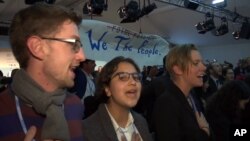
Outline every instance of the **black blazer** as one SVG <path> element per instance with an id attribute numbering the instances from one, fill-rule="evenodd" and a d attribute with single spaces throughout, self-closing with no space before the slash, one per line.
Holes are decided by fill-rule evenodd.
<path id="1" fill-rule="evenodd" d="M 214 80 L 209 76 L 208 80 L 209 84 L 209 87 L 208 87 L 206 92 L 204 96 L 205 100 L 209 99 L 209 97 L 211 97 L 216 91 L 217 93 L 218 88 L 217 87 L 216 82 L 214 82 Z M 221 86 L 223 83 L 222 79 L 221 78 L 218 79 L 220 84 Z"/>
<path id="2" fill-rule="evenodd" d="M 83 120 L 83 131 L 84 141 L 118 141 L 118 139 L 114 128 L 111 120 L 106 109 L 104 104 L 100 104 L 97 111 L 89 117 L 87 119 Z M 139 132 L 141 137 L 142 137 L 143 141 L 152 141 L 152 137 L 150 133 L 149 132 L 146 121 L 145 120 L 142 116 L 134 112 L 132 112 L 132 115 L 134 119 L 134 123 Z"/>
<path id="3" fill-rule="evenodd" d="M 165 91 L 166 87 L 166 86 L 170 80 L 169 76 L 167 75 L 162 75 L 164 76 L 160 76 L 154 79 L 147 85 L 143 85 L 141 96 L 137 104 L 134 109 L 136 111 L 142 114 L 143 114 L 147 121 L 151 132 L 152 130 L 153 132 L 152 125 L 152 115 L 154 104 L 158 96 L 159 97 Z"/>
<path id="4" fill-rule="evenodd" d="M 74 71 L 75 73 L 74 86 L 68 90 L 69 92 L 74 93 L 81 99 L 82 99 L 85 93 L 87 84 L 87 78 L 83 71 L 82 71 L 80 67 L 76 68 Z"/>
<path id="5" fill-rule="evenodd" d="M 165 91 L 162 95 L 157 98 L 154 109 L 154 115 L 153 120 L 156 138 L 156 141 L 205 141 L 209 140 L 209 136 L 202 130 L 200 129 L 194 113 L 187 100 L 185 96 L 179 88 L 171 81 L 170 82 Z"/>

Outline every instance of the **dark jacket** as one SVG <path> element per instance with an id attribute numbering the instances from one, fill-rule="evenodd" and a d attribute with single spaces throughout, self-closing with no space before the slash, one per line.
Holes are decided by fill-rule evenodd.
<path id="1" fill-rule="evenodd" d="M 154 116 L 153 120 L 156 136 L 156 140 L 159 141 L 207 141 L 209 140 L 209 136 L 202 130 L 200 128 L 197 121 L 194 113 L 187 100 L 185 96 L 179 88 L 171 81 L 167 87 L 167 88 L 163 94 L 157 98 L 154 109 Z"/>
<path id="2" fill-rule="evenodd" d="M 97 111 L 89 117 L 87 119 L 83 120 L 83 127 L 84 141 L 118 141 L 118 139 L 114 128 L 111 120 L 106 109 L 104 104 L 100 104 Z M 134 112 L 132 112 L 132 115 L 134 119 L 134 123 L 139 132 L 141 137 L 142 137 L 143 141 L 152 141 L 152 138 L 149 132 L 146 121 L 145 120 L 142 116 Z"/>

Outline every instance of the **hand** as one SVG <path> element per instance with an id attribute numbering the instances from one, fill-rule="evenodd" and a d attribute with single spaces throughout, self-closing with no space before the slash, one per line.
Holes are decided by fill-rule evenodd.
<path id="1" fill-rule="evenodd" d="M 31 126 L 27 132 L 27 133 L 25 137 L 24 141 L 32 141 L 34 138 L 37 130 L 35 126 Z"/>
<path id="2" fill-rule="evenodd" d="M 34 138 L 37 131 L 36 127 L 35 126 L 31 126 L 27 132 L 26 137 L 25 135 L 24 141 L 32 141 Z M 59 140 L 45 139 L 47 140 L 43 140 L 46 141 L 59 141 Z"/>
<path id="3" fill-rule="evenodd" d="M 196 111 L 195 113 L 197 121 L 199 125 L 200 129 L 204 130 L 209 136 L 210 134 L 209 125 L 206 119 L 205 118 L 205 117 L 201 111 L 200 113 Z"/>

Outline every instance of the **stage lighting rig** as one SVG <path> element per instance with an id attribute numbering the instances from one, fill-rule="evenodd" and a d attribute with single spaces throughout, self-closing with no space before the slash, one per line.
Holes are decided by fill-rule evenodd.
<path id="1" fill-rule="evenodd" d="M 221 24 L 219 28 L 217 28 L 216 32 L 216 36 L 221 36 L 227 33 L 228 33 L 229 29 L 228 28 L 228 22 L 226 18 L 227 17 L 222 17 L 221 20 Z"/>
<path id="2" fill-rule="evenodd" d="M 107 5 L 107 0 L 90 0 L 84 4 L 83 9 L 83 14 L 87 14 L 92 16 L 93 15 L 101 16 L 102 12 L 105 10 L 107 10 L 108 4 Z"/>
<path id="3" fill-rule="evenodd" d="M 120 22 L 123 23 L 127 23 L 136 22 L 140 17 L 141 10 L 140 10 L 138 2 L 137 2 L 133 0 L 131 0 L 126 6 L 126 0 L 124 0 L 124 6 L 120 7 L 117 12 L 121 19 L 122 18 L 124 19 Z"/>
<path id="4" fill-rule="evenodd" d="M 150 13 L 155 9 L 157 8 L 156 4 L 154 3 L 151 4 L 150 0 L 148 0 L 148 4 L 146 7 L 145 0 L 144 1 L 144 5 L 141 11 L 141 13 L 140 17 L 144 17 L 142 16 L 147 15 Z"/>
<path id="5" fill-rule="evenodd" d="M 199 31 L 197 32 L 201 34 L 205 34 L 205 33 L 214 29 L 215 29 L 214 18 L 214 16 L 209 12 L 208 11 L 205 15 L 205 21 L 201 22 L 200 22 L 195 25 L 197 30 Z"/>
<path id="6" fill-rule="evenodd" d="M 239 31 L 235 31 L 233 32 L 232 33 L 232 34 L 235 40 L 236 38 L 236 40 L 240 39 L 240 32 Z"/>

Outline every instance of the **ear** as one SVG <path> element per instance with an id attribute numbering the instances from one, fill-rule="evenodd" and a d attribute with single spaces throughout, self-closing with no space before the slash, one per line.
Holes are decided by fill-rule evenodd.
<path id="1" fill-rule="evenodd" d="M 30 52 L 35 58 L 42 59 L 44 55 L 43 47 L 42 43 L 43 44 L 41 39 L 40 38 L 35 36 L 32 36 L 28 38 L 27 43 L 28 48 Z"/>
<path id="2" fill-rule="evenodd" d="M 173 69 L 174 73 L 178 75 L 184 74 L 183 73 L 183 72 L 179 66 L 175 65 L 174 64 Z"/>
<path id="3" fill-rule="evenodd" d="M 104 88 L 107 96 L 110 97 L 111 95 L 111 93 L 109 87 L 106 87 Z"/>

